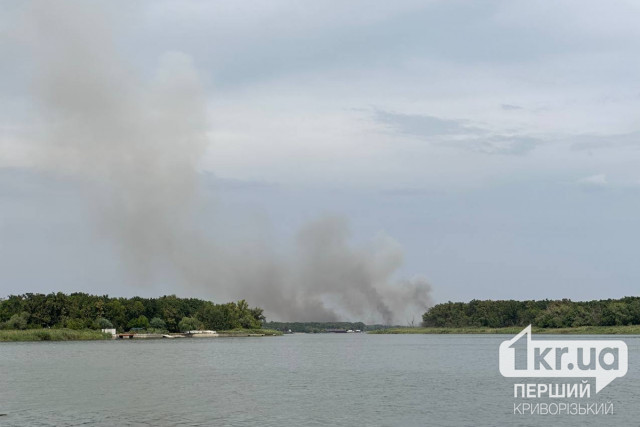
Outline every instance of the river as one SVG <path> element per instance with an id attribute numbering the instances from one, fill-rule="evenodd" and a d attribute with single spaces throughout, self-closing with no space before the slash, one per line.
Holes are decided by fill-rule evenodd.
<path id="1" fill-rule="evenodd" d="M 640 352 L 640 338 L 622 337 L 629 347 L 629 370 L 626 376 L 615 380 L 598 394 L 579 401 L 586 403 L 611 402 L 614 412 L 607 415 L 514 415 L 514 403 L 523 399 L 513 399 L 513 383 L 524 381 L 504 378 L 498 373 L 498 345 L 509 336 L 483 335 L 431 335 L 296 334 L 279 337 L 69 342 L 0 343 L 0 414 L 0 425 L 21 426 L 69 426 L 84 425 L 117 426 L 419 426 L 572 425 L 638 425 L 640 418 L 640 374 L 637 357 Z"/>

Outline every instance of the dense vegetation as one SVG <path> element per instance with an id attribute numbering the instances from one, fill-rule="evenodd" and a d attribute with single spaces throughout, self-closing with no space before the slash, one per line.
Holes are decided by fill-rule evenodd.
<path id="1" fill-rule="evenodd" d="M 79 330 L 46 328 L 48 329 L 7 330 L 0 330 L 0 342 L 7 341 L 66 341 L 102 340 L 111 339 L 111 334 L 107 334 L 96 330 Z"/>
<path id="2" fill-rule="evenodd" d="M 373 334 L 503 334 L 514 335 L 522 331 L 522 327 L 509 327 L 499 328 L 477 327 L 465 327 L 461 328 L 447 327 L 395 327 L 367 332 Z M 640 325 L 623 325 L 619 326 L 588 326 L 561 328 L 545 328 L 533 327 L 532 332 L 536 334 L 570 334 L 587 335 L 604 334 L 613 335 L 617 334 L 626 335 L 636 335 L 640 334 Z"/>
<path id="3" fill-rule="evenodd" d="M 575 302 L 567 299 L 557 300 L 524 301 L 506 300 L 473 300 L 467 303 L 451 302 L 436 305 L 423 314 L 423 326 L 430 327 L 462 328 L 469 327 L 499 328 L 508 327 L 523 327 L 530 324 L 540 328 L 559 328 L 597 326 L 607 326 L 640 325 L 640 297 L 627 297 L 616 300 L 612 299 L 581 302 Z"/>
<path id="4" fill-rule="evenodd" d="M 88 329 L 115 328 L 119 331 L 138 329 L 157 332 L 164 331 L 176 332 L 197 329 L 225 330 L 241 328 L 254 329 L 261 328 L 264 320 L 262 308 L 250 308 L 245 300 L 223 304 L 215 304 L 209 301 L 191 298 L 179 298 L 174 295 L 157 298 L 113 298 L 106 296 L 96 296 L 83 293 L 73 293 L 69 295 L 60 292 L 46 295 L 29 293 L 22 295 L 12 295 L 0 302 L 0 329 L 21 330 L 43 328 L 66 328 L 75 330 Z"/>

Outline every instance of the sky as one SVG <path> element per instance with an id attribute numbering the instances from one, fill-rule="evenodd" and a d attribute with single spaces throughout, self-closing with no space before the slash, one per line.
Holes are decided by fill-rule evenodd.
<path id="1" fill-rule="evenodd" d="M 253 2 L 168 1 L 63 3 L 53 9 L 42 2 L 5 1 L 0 19 L 0 261 L 0 295 L 29 292 L 76 291 L 124 296 L 172 293 L 216 298 L 237 297 L 228 289 L 184 287 L 185 278 L 159 267 L 161 256 L 149 264 L 154 280 L 143 280 L 125 261 L 128 231 L 119 215 L 101 217 L 101 212 L 133 207 L 149 185 L 173 188 L 147 206 L 148 212 L 160 212 L 157 227 L 144 235 L 155 246 L 154 231 L 185 220 L 178 207 L 192 203 L 175 181 L 193 178 L 180 173 L 193 165 L 198 205 L 188 217 L 203 234 L 211 233 L 231 247 L 269 246 L 276 254 L 290 253 L 301 228 L 321 217 L 341 218 L 352 253 L 383 239 L 402 255 L 390 274 L 396 280 L 420 277 L 429 282 L 432 303 L 478 299 L 600 299 L 636 295 L 640 264 L 634 259 L 640 236 L 640 124 L 637 113 L 640 107 L 640 3 L 632 1 L 475 1 L 339 1 L 307 2 L 275 1 Z M 136 133 L 154 127 L 149 146 L 127 145 L 111 124 L 126 123 L 128 117 L 142 117 Z M 91 104 L 87 91 L 107 81 L 106 91 L 115 107 L 104 110 Z M 114 196 L 91 196 L 104 191 L 132 197 L 116 203 Z M 184 142 L 178 128 L 193 133 L 193 142 Z M 93 119 L 108 137 L 94 137 Z M 95 142 L 89 157 L 83 148 L 87 139 Z M 124 176 L 141 185 L 134 194 Z M 154 107 L 165 104 L 158 120 Z"/>

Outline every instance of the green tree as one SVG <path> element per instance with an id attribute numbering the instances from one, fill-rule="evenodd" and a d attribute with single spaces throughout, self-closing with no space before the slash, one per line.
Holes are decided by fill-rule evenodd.
<path id="1" fill-rule="evenodd" d="M 150 325 L 149 321 L 146 316 L 142 315 L 140 315 L 140 316 L 136 318 L 129 321 L 127 325 L 128 329 L 137 328 L 148 329 Z"/>
<path id="2" fill-rule="evenodd" d="M 22 330 L 27 328 L 29 315 L 26 311 L 21 313 L 12 315 L 10 319 L 5 323 L 6 329 L 18 329 Z"/>
<path id="3" fill-rule="evenodd" d="M 197 319 L 201 321 L 204 327 L 205 328 L 211 330 L 218 330 L 225 329 L 225 325 L 224 314 L 222 309 L 220 305 L 217 305 L 210 302 L 206 302 L 200 309 L 197 314 Z"/>
<path id="4" fill-rule="evenodd" d="M 166 323 L 159 317 L 155 317 L 151 319 L 149 323 L 151 328 L 155 329 L 164 330 L 166 329 Z"/>
<path id="5" fill-rule="evenodd" d="M 0 299 L 0 327 L 6 328 L 13 327 L 38 328 L 47 327 L 66 327 L 78 329 L 87 328 L 103 328 L 112 326 L 121 331 L 132 327 L 147 328 L 153 325 L 146 319 L 152 319 L 155 329 L 179 331 L 179 323 L 184 317 L 193 318 L 207 324 L 208 329 L 230 329 L 242 326 L 249 327 L 260 327 L 263 317 L 261 308 L 250 308 L 247 302 L 242 300 L 237 303 L 219 304 L 193 298 L 179 298 L 173 295 L 156 298 L 111 298 L 107 295 L 97 296 L 79 292 L 68 295 L 59 292 L 47 294 L 28 293 L 21 295 L 11 295 L 4 299 Z"/>
<path id="6" fill-rule="evenodd" d="M 98 329 L 108 329 L 113 328 L 113 326 L 112 322 L 107 319 L 103 317 L 98 317 L 100 318 L 96 319 L 96 324 Z"/>
<path id="7" fill-rule="evenodd" d="M 266 318 L 263 313 L 264 309 L 257 307 L 255 307 L 250 310 L 251 311 L 251 315 L 260 323 L 266 322 Z M 357 328 L 362 330 L 364 329 L 364 324 L 362 324 L 363 326 L 362 328 Z"/>
<path id="8" fill-rule="evenodd" d="M 107 303 L 105 307 L 105 317 L 109 318 L 114 325 L 116 329 L 123 331 L 126 326 L 126 310 L 124 305 L 117 299 L 113 299 Z"/>
<path id="9" fill-rule="evenodd" d="M 622 302 L 617 301 L 613 301 L 604 305 L 603 310 L 603 324 L 607 326 L 620 325 L 625 325 L 630 324 L 634 314 L 630 312 L 628 305 Z"/>
<path id="10" fill-rule="evenodd" d="M 182 313 L 181 302 L 174 294 L 169 296 L 164 296 L 158 299 L 157 307 L 159 316 L 165 321 L 168 330 L 173 331 L 179 331 L 178 325 L 181 319 L 187 313 Z"/>
<path id="11" fill-rule="evenodd" d="M 200 329 L 202 323 L 195 318 L 193 317 L 183 317 L 183 318 L 179 323 L 179 329 L 182 333 L 183 332 Z"/>
<path id="12" fill-rule="evenodd" d="M 77 330 L 84 329 L 85 327 L 85 323 L 82 319 L 74 318 L 70 318 L 72 319 L 67 319 L 65 322 L 65 327 L 71 329 Z"/>

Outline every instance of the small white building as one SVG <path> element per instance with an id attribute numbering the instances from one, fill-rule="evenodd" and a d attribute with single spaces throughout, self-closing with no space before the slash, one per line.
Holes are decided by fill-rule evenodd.
<path id="1" fill-rule="evenodd" d="M 116 335 L 116 329 L 114 328 L 105 328 L 107 329 L 102 329 L 100 330 L 104 333 L 108 333 L 112 335 Z"/>

